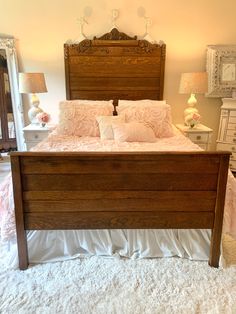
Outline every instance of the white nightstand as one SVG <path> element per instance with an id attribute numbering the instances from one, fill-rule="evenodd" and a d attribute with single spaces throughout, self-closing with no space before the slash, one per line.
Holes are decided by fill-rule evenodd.
<path id="1" fill-rule="evenodd" d="M 177 124 L 176 127 L 187 137 L 193 142 L 196 144 L 198 144 L 201 148 L 205 150 L 209 150 L 210 148 L 211 138 L 213 130 L 201 124 L 199 124 L 193 128 L 191 128 L 182 124 Z"/>
<path id="2" fill-rule="evenodd" d="M 47 127 L 48 126 L 42 127 L 39 125 L 35 125 L 31 124 L 23 128 L 24 135 L 26 147 L 27 150 L 29 150 L 40 142 L 48 136 L 52 129 Z"/>

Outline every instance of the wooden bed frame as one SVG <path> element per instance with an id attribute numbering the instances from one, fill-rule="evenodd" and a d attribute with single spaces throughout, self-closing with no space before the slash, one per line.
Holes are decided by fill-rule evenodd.
<path id="1" fill-rule="evenodd" d="M 170 153 L 50 153 L 16 152 L 11 155 L 16 221 L 19 262 L 20 269 L 26 269 L 28 265 L 26 230 L 79 229 L 121 229 L 154 228 L 168 229 L 172 228 L 187 229 L 212 229 L 211 248 L 209 262 L 211 266 L 218 267 L 224 206 L 225 193 L 228 171 L 229 153 L 218 152 L 214 153 L 204 152 Z"/>
<path id="2" fill-rule="evenodd" d="M 209 262 L 211 266 L 218 267 L 226 186 L 230 153 L 222 152 L 183 152 L 105 153 L 90 153 L 16 152 L 11 154 L 19 264 L 20 269 L 26 269 L 28 265 L 28 256 L 26 230 L 83 229 L 117 229 L 156 228 L 212 229 L 211 245 Z M 163 99 L 165 53 L 165 45 L 154 45 L 144 40 L 138 40 L 114 29 L 98 39 L 85 40 L 78 44 L 65 45 L 65 59 L 67 99 L 114 99 L 116 106 L 119 99 Z"/>

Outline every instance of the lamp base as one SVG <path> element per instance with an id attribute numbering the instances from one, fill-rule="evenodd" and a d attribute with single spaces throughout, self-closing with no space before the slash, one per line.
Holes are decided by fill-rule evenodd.
<path id="1" fill-rule="evenodd" d="M 198 109 L 194 107 L 189 107 L 185 109 L 184 112 L 184 121 L 188 116 L 190 119 L 190 115 L 191 117 L 195 114 L 199 114 Z"/>
<path id="2" fill-rule="evenodd" d="M 28 112 L 28 117 L 32 125 L 33 124 L 40 124 L 36 117 L 36 115 L 40 113 L 44 111 L 39 107 L 39 103 L 40 103 L 39 99 L 36 94 L 32 94 L 31 99 L 31 107 Z"/>
<path id="3" fill-rule="evenodd" d="M 197 102 L 195 95 L 193 92 L 188 100 L 188 106 L 184 111 L 184 123 L 185 125 L 190 127 L 191 128 L 195 126 L 195 125 L 199 123 L 200 116 L 198 112 L 198 110 L 195 106 Z"/>
<path id="4" fill-rule="evenodd" d="M 198 114 L 198 110 L 196 108 L 190 107 L 191 108 L 187 108 L 184 112 L 184 123 L 185 125 L 190 127 L 191 128 L 192 128 L 200 122 L 199 119 L 200 121 L 200 115 Z"/>
<path id="5" fill-rule="evenodd" d="M 37 118 L 36 119 L 37 114 L 41 113 L 42 112 L 44 111 L 39 107 L 37 106 L 32 106 L 28 112 L 28 117 L 32 125 L 33 124 L 40 124 Z"/>

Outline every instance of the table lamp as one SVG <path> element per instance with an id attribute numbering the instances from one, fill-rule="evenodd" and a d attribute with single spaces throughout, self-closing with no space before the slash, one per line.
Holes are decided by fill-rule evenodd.
<path id="1" fill-rule="evenodd" d="M 192 73 L 182 73 L 181 76 L 179 91 L 180 94 L 190 94 L 190 98 L 188 100 L 188 106 L 184 111 L 184 118 L 185 124 L 189 124 L 185 121 L 187 121 L 189 116 L 191 118 L 194 114 L 198 114 L 198 109 L 194 106 L 197 104 L 197 100 L 195 96 L 195 94 L 202 94 L 207 92 L 208 85 L 207 82 L 207 72 L 196 72 Z"/>
<path id="2" fill-rule="evenodd" d="M 28 93 L 32 94 L 31 97 L 31 107 L 28 112 L 28 117 L 32 125 L 33 124 L 37 124 L 40 122 L 38 122 L 36 117 L 38 113 L 43 112 L 43 111 L 39 106 L 40 102 L 38 97 L 35 93 L 43 93 L 47 92 L 47 90 L 44 75 L 43 73 L 19 73 L 19 92 L 28 94 Z"/>

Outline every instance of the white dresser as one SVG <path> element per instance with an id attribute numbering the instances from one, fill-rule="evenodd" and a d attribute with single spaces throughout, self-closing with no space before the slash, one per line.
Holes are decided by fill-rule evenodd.
<path id="1" fill-rule="evenodd" d="M 219 128 L 217 142 L 217 150 L 226 151 L 231 151 L 232 153 L 230 161 L 230 167 L 232 171 L 236 171 L 236 98 L 223 98 L 222 101 L 223 101 L 223 105 L 221 107 L 221 111 Z"/>
<path id="2" fill-rule="evenodd" d="M 33 147 L 35 146 L 45 138 L 46 138 L 51 130 L 47 126 L 43 127 L 39 126 L 41 125 L 35 125 L 31 124 L 23 128 L 24 135 L 26 147 L 27 150 L 29 150 Z"/>

